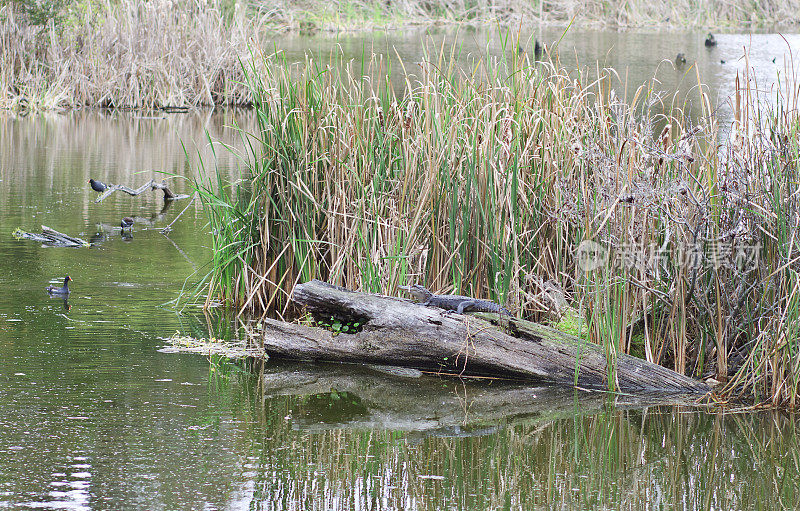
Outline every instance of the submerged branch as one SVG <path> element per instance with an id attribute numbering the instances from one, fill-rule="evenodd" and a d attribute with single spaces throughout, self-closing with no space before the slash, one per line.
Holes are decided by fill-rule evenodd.
<path id="1" fill-rule="evenodd" d="M 72 247 L 76 248 L 89 247 L 90 243 L 84 240 L 61 233 L 43 225 L 41 227 L 42 231 L 40 234 L 32 233 L 24 231 L 18 228 L 13 232 L 13 236 L 17 239 L 25 239 L 39 242 L 50 246 L 63 247 Z"/>
<path id="2" fill-rule="evenodd" d="M 193 200 L 197 197 L 196 193 L 192 195 L 192 198 L 185 208 L 182 210 L 170 224 L 161 229 L 162 234 L 167 235 L 172 230 L 172 226 L 183 214 L 191 205 L 195 201 Z M 166 196 L 165 199 L 166 201 Z"/>
<path id="3" fill-rule="evenodd" d="M 183 194 L 177 195 L 171 191 L 164 181 L 158 183 L 154 180 L 151 179 L 148 183 L 146 183 L 135 190 L 123 185 L 107 184 L 107 190 L 100 195 L 95 201 L 95 203 L 99 203 L 114 192 L 121 191 L 133 196 L 137 196 L 148 190 L 154 190 L 158 189 L 163 191 L 164 195 L 164 200 L 173 200 L 186 198 L 190 196 Z"/>

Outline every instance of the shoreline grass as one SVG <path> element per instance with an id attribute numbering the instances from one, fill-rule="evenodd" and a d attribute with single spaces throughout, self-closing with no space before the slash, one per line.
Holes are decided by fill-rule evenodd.
<path id="1" fill-rule="evenodd" d="M 559 319 L 567 307 L 580 312 L 589 339 L 604 346 L 611 361 L 620 353 L 632 353 L 694 377 L 713 377 L 725 386 L 719 395 L 796 408 L 800 368 L 797 362 L 800 289 L 796 233 L 800 207 L 797 84 L 766 98 L 743 77 L 737 85 L 733 125 L 724 141 L 701 82 L 695 91 L 705 110 L 697 125 L 688 120 L 683 101 L 656 96 L 652 84 L 643 84 L 628 101 L 615 96 L 615 77 L 606 70 L 593 77 L 566 70 L 557 60 L 536 64 L 512 51 L 496 61 L 482 61 L 467 70 L 456 67 L 456 48 L 441 47 L 424 59 L 418 80 L 396 93 L 383 60 L 367 55 L 359 66 L 311 62 L 299 67 L 271 57 L 245 71 L 258 121 L 255 133 L 241 133 L 249 141 L 246 179 L 233 188 L 214 175 L 196 183 L 213 227 L 215 256 L 207 295 L 251 313 L 286 309 L 293 285 L 316 277 L 348 288 L 392 294 L 400 284 L 419 282 L 436 292 L 452 292 L 496 300 L 531 320 Z M 608 255 L 586 271 L 582 243 L 590 240 Z"/>

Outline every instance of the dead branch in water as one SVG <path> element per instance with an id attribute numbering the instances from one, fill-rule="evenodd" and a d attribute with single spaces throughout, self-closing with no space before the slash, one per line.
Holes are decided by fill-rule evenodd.
<path id="1" fill-rule="evenodd" d="M 89 247 L 90 243 L 84 240 L 61 233 L 43 225 L 41 226 L 42 232 L 39 234 L 26 232 L 18 228 L 13 232 L 13 236 L 18 239 L 26 239 L 36 241 L 50 246 L 65 247 L 73 247 L 77 248 L 84 247 Z"/>
<path id="2" fill-rule="evenodd" d="M 177 195 L 170 190 L 165 181 L 158 183 L 154 180 L 151 179 L 148 183 L 146 183 L 135 190 L 123 185 L 107 184 L 107 190 L 100 195 L 95 201 L 95 203 L 99 203 L 114 192 L 121 191 L 133 196 L 137 196 L 148 190 L 154 190 L 158 189 L 164 191 L 164 200 L 173 200 L 185 198 L 189 196 L 184 194 Z"/>
<path id="3" fill-rule="evenodd" d="M 197 196 L 196 192 L 192 197 L 191 201 L 187 205 L 177 216 L 170 224 L 165 227 L 161 229 L 162 234 L 167 235 L 172 230 L 172 226 L 183 214 L 191 205 Z"/>

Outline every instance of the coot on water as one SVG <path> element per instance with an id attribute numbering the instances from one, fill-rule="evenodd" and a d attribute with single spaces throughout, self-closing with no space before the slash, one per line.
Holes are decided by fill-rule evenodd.
<path id="1" fill-rule="evenodd" d="M 88 183 L 90 184 L 92 189 L 97 192 L 102 192 L 106 191 L 107 187 L 107 185 L 100 181 L 95 180 L 93 179 L 89 179 Z"/>
<path id="2" fill-rule="evenodd" d="M 65 276 L 64 283 L 63 287 L 58 288 L 51 285 L 46 288 L 46 291 L 50 294 L 67 295 L 71 292 L 68 287 L 68 282 L 72 280 L 70 276 Z"/>

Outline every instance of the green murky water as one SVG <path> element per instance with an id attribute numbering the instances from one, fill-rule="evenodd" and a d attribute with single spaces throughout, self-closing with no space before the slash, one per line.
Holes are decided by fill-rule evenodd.
<path id="1" fill-rule="evenodd" d="M 661 404 L 642 408 L 618 398 L 536 387 L 397 375 L 376 369 L 269 362 L 263 369 L 210 361 L 195 355 L 162 353 L 163 338 L 178 330 L 200 336 L 206 331 L 205 319 L 175 313 L 169 306 L 193 271 L 202 271 L 209 252 L 205 221 L 198 203 L 188 207 L 167 238 L 157 230 L 173 221 L 189 202 L 183 200 L 166 209 L 158 193 L 135 198 L 117 193 L 98 205 L 86 182 L 91 177 L 134 186 L 165 173 L 191 177 L 200 157 L 208 161 L 212 152 L 204 135 L 236 144 L 236 136 L 226 125 L 250 122 L 247 112 L 173 114 L 156 119 L 91 111 L 62 115 L 0 118 L 0 448 L 0 508 L 117 509 L 594 509 L 795 509 L 800 499 L 800 444 L 795 417 L 779 413 L 715 414 L 692 408 Z M 10 236 L 15 227 L 36 231 L 42 225 L 98 242 L 90 249 L 48 248 Z M 581 38 L 586 58 L 638 46 L 621 34 L 602 36 L 624 40 L 609 46 L 601 36 Z M 74 279 L 69 303 L 49 298 L 43 289 L 68 274 Z M 124 239 L 114 227 L 124 215 L 137 218 L 132 236 Z M 218 150 L 219 166 L 236 174 L 236 159 Z M 315 39 L 302 44 L 327 48 L 331 41 Z M 188 191 L 184 180 L 171 179 L 176 191 Z M 701 37 L 692 35 L 698 54 L 705 55 Z M 296 52 L 301 41 L 287 41 L 287 47 Z M 701 73 L 714 73 L 712 57 Z M 715 52 L 727 52 L 723 36 Z M 663 36 L 687 40 L 688 34 Z"/>

